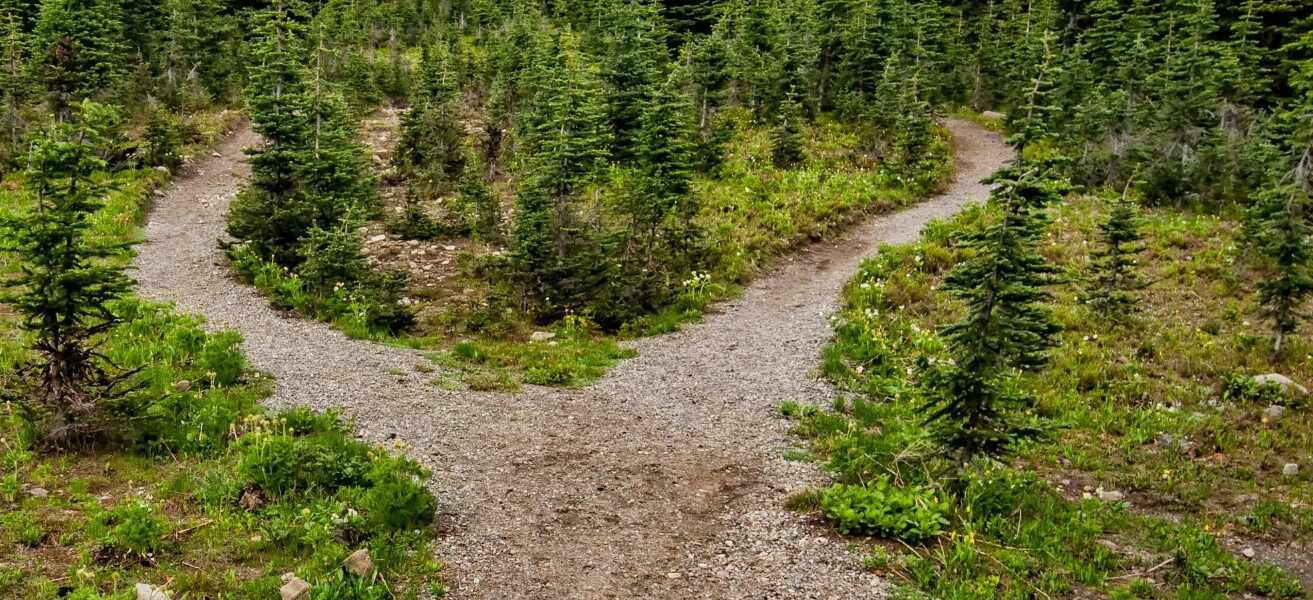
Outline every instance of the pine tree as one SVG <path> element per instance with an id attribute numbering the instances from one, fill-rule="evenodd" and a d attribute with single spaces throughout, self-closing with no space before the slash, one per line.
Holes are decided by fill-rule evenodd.
<path id="1" fill-rule="evenodd" d="M 552 60 L 539 60 L 539 86 L 534 95 L 532 113 L 526 116 L 527 172 L 517 194 L 512 259 L 536 296 L 556 307 L 584 307 L 589 293 L 602 278 L 610 262 L 606 249 L 601 247 L 595 228 L 582 212 L 583 193 L 598 181 L 609 160 L 610 137 L 605 90 L 595 68 L 579 50 L 572 34 L 567 31 L 558 33 Z"/>
<path id="2" fill-rule="evenodd" d="M 1093 277 L 1089 288 L 1086 293 L 1085 301 L 1102 317 L 1127 315 L 1134 312 L 1137 300 L 1134 293 L 1145 287 L 1138 274 L 1135 257 L 1145 249 L 1137 243 L 1142 239 L 1140 214 L 1135 203 L 1125 193 L 1113 202 L 1107 218 L 1098 224 L 1101 235 L 1101 248 L 1093 253 Z"/>
<path id="3" fill-rule="evenodd" d="M 307 198 L 301 175 L 306 165 L 306 142 L 311 136 L 312 125 L 306 116 L 307 100 L 303 47 L 298 35 L 301 28 L 284 5 L 278 4 L 261 14 L 252 49 L 253 63 L 245 96 L 254 130 L 263 137 L 263 145 L 248 151 L 253 176 L 233 202 L 229 218 L 228 232 L 235 238 L 246 241 L 257 255 L 285 266 L 294 266 L 300 262 L 299 241 L 316 223 L 312 204 Z"/>
<path id="4" fill-rule="evenodd" d="M 1029 145 L 1050 137 L 1041 119 L 1048 102 L 1045 70 L 1041 68 L 1030 85 L 1023 126 L 1013 140 L 1020 150 L 1014 163 L 999 170 L 985 181 L 997 185 L 988 201 L 993 221 L 982 229 L 963 236 L 962 246 L 973 251 L 971 257 L 959 264 L 946 276 L 942 287 L 965 304 L 967 312 L 963 319 L 942 328 L 939 334 L 949 351 L 950 362 L 932 367 L 924 385 L 930 415 L 927 420 L 939 441 L 954 451 L 959 468 L 981 455 L 992 456 L 1001 453 L 1017 436 L 1033 434 L 1020 416 L 1035 400 L 1016 388 L 1014 371 L 1041 368 L 1060 328 L 1043 304 L 1049 297 L 1045 289 L 1052 281 L 1055 268 L 1037 251 L 1047 222 L 1046 207 L 1060 200 L 1069 188 L 1053 174 L 1054 158 L 1044 155 L 1036 156 Z"/>
<path id="5" fill-rule="evenodd" d="M 665 84 L 659 87 L 641 114 L 633 150 L 636 166 L 635 180 L 622 195 L 619 211 L 626 227 L 625 244 L 621 257 L 627 291 L 620 300 L 628 308 L 654 310 L 666 295 L 668 283 L 676 280 L 676 271 L 687 272 L 695 263 L 693 256 L 697 250 L 697 229 L 693 222 L 699 210 L 693 190 L 691 156 L 695 132 L 692 120 L 692 108 L 679 88 L 676 76 L 672 76 Z"/>
<path id="6" fill-rule="evenodd" d="M 1260 233 L 1255 238 L 1259 251 L 1271 262 L 1271 269 L 1266 278 L 1258 284 L 1259 300 L 1271 320 L 1274 337 L 1273 352 L 1280 354 L 1286 337 L 1298 330 L 1299 323 L 1309 317 L 1303 311 L 1308 299 L 1313 296 L 1313 232 L 1313 198 L 1307 185 L 1297 185 L 1292 183 L 1261 191 L 1257 199 L 1253 219 Z"/>
<path id="7" fill-rule="evenodd" d="M 430 193 L 443 186 L 455 182 L 462 172 L 465 158 L 464 145 L 465 130 L 460 118 L 458 101 L 459 87 L 458 75 L 452 63 L 452 58 L 446 44 L 440 42 L 429 48 L 422 66 L 414 100 L 410 111 L 403 119 L 397 159 L 399 166 Z"/>
<path id="8" fill-rule="evenodd" d="M 770 143 L 772 163 L 778 168 L 785 169 L 794 167 L 804 159 L 801 117 L 801 107 L 793 94 L 780 105 L 779 111 L 778 124 L 771 132 Z"/>
<path id="9" fill-rule="evenodd" d="M 1289 169 L 1270 178 L 1272 182 L 1258 193 L 1248 219 L 1250 237 L 1271 266 L 1267 277 L 1259 283 L 1259 300 L 1272 321 L 1274 337 L 1274 352 L 1280 353 L 1286 337 L 1297 330 L 1300 322 L 1309 317 L 1302 312 L 1309 298 L 1313 296 L 1313 58 L 1294 63 L 1290 79 L 1295 95 L 1289 105 L 1278 116 L 1278 126 L 1288 132 L 1285 148 Z M 1313 31 L 1289 46 L 1288 50 L 1313 50 Z"/>
<path id="10" fill-rule="evenodd" d="M 128 50 L 124 42 L 126 35 L 121 4 L 116 0 L 47 0 L 42 2 L 32 41 L 33 59 L 49 94 L 51 107 L 60 121 L 68 118 L 72 104 L 81 99 L 90 97 L 120 83 L 126 70 Z"/>
<path id="11" fill-rule="evenodd" d="M 612 130 L 613 154 L 617 161 L 626 162 L 632 158 L 631 150 L 644 106 L 661 83 L 661 65 L 667 51 L 665 37 L 657 5 L 653 0 L 610 0 L 604 9 L 605 35 L 601 50 L 602 62 L 601 75 L 609 87 L 608 119 Z"/>
<path id="12" fill-rule="evenodd" d="M 471 229 L 474 234 L 480 238 L 488 240 L 495 239 L 503 217 L 500 200 L 483 181 L 482 169 L 477 159 L 472 157 L 467 159 L 458 190 L 464 203 L 471 207 L 473 214 Z"/>
<path id="13" fill-rule="evenodd" d="M 132 283 L 117 260 L 125 250 L 122 246 L 93 242 L 90 230 L 92 217 L 97 211 L 107 189 L 95 175 L 107 166 L 98 154 L 105 140 L 105 124 L 114 121 L 111 108 L 87 102 L 75 105 L 68 122 L 56 124 L 36 140 L 30 152 L 21 193 L 30 210 L 6 221 L 6 249 L 12 253 L 21 273 L 4 282 L 8 291 L 2 296 L 22 317 L 21 329 L 32 334 L 31 348 L 40 358 L 19 368 L 0 393 L 5 400 L 15 402 L 48 443 L 63 444 L 77 442 L 109 430 L 110 402 L 127 390 L 122 384 L 132 373 L 119 372 L 97 350 L 98 338 L 119 322 L 112 303 L 130 293 Z"/>
<path id="14" fill-rule="evenodd" d="M 21 7 L 12 0 L 4 0 L 0 5 L 0 112 L 0 124 L 3 128 L 3 139 L 0 143 L 0 178 L 13 164 L 22 151 L 22 142 L 28 123 L 24 113 L 31 97 L 32 87 L 26 64 L 26 48 L 28 37 L 24 30 Z"/>

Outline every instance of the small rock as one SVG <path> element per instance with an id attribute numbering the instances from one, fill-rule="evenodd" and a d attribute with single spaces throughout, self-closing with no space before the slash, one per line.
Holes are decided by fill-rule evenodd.
<path id="1" fill-rule="evenodd" d="M 1296 477 L 1299 473 L 1299 465 L 1296 463 L 1286 463 L 1283 467 L 1282 472 L 1284 476 L 1291 477 Z"/>
<path id="2" fill-rule="evenodd" d="M 137 600 L 170 600 L 170 597 L 164 589 L 145 583 L 138 583 L 134 586 Z"/>
<path id="3" fill-rule="evenodd" d="M 158 172 L 168 174 L 170 171 L 168 167 L 161 165 L 153 168 Z"/>
<path id="4" fill-rule="evenodd" d="M 1271 405 L 1263 409 L 1261 420 L 1264 423 L 1274 422 L 1280 419 L 1286 410 L 1284 406 L 1278 405 Z"/>
<path id="5" fill-rule="evenodd" d="M 1104 539 L 1100 539 L 1095 542 L 1113 552 L 1118 552 L 1120 549 L 1118 545 L 1114 542 L 1110 540 Z"/>
<path id="6" fill-rule="evenodd" d="M 192 387 L 191 381 L 187 380 L 180 380 L 174 383 L 174 389 L 179 392 L 185 392 L 189 391 Z"/>
<path id="7" fill-rule="evenodd" d="M 681 573 L 676 572 L 672 572 L 667 574 L 668 579 L 677 579 L 681 577 Z"/>
<path id="8" fill-rule="evenodd" d="M 981 116 L 987 119 L 997 120 L 1001 120 L 1006 118 L 1005 114 L 995 111 L 982 111 Z"/>
<path id="9" fill-rule="evenodd" d="M 46 489 L 39 487 L 34 487 L 28 490 L 28 495 L 33 498 L 43 499 L 48 497 L 50 493 Z"/>
<path id="10" fill-rule="evenodd" d="M 1100 500 L 1111 502 L 1119 502 L 1125 499 L 1125 494 L 1122 492 L 1113 490 L 1107 491 L 1099 489 L 1097 493 Z"/>
<path id="11" fill-rule="evenodd" d="M 374 567 L 367 548 L 361 548 L 349 555 L 343 563 L 344 568 L 351 573 L 360 576 L 364 576 L 373 571 Z"/>
<path id="12" fill-rule="evenodd" d="M 443 246 L 446 251 L 452 251 L 456 250 L 456 246 L 452 245 Z"/>
<path id="13" fill-rule="evenodd" d="M 556 334 L 552 332 L 536 331 L 531 334 L 530 341 L 533 342 L 542 342 L 551 340 L 555 338 Z"/>
<path id="14" fill-rule="evenodd" d="M 304 600 L 309 598 L 311 587 L 309 583 L 293 575 L 289 579 L 285 576 L 286 583 L 280 588 L 280 592 L 282 600 Z"/>
<path id="15" fill-rule="evenodd" d="M 1297 392 L 1301 395 L 1306 395 L 1309 393 L 1307 388 L 1295 382 L 1288 377 L 1277 373 L 1270 373 L 1268 374 L 1258 375 L 1253 378 L 1254 382 L 1260 386 L 1272 384 L 1278 386 L 1283 393 Z"/>
<path id="16" fill-rule="evenodd" d="M 1168 447 L 1176 445 L 1176 440 L 1171 434 L 1159 432 L 1155 439 L 1157 444 Z"/>
<path id="17" fill-rule="evenodd" d="M 384 241 L 387 239 L 387 235 L 381 234 L 379 235 L 375 235 L 370 238 L 370 242 L 376 243 Z"/>
<path id="18" fill-rule="evenodd" d="M 1253 548 L 1247 547 L 1240 552 L 1244 557 L 1252 559 L 1256 556 L 1256 552 Z"/>

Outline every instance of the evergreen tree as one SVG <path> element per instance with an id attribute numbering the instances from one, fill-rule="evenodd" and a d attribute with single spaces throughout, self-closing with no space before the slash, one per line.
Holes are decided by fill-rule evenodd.
<path id="1" fill-rule="evenodd" d="M 1085 301 L 1102 317 L 1126 315 L 1134 311 L 1136 303 L 1135 292 L 1145 287 L 1138 274 L 1136 267 L 1136 256 L 1145 250 L 1137 243 L 1142 239 L 1140 214 L 1135 203 L 1124 194 L 1113 202 L 1108 217 L 1099 223 L 1102 247 L 1093 253 L 1093 276 L 1090 287 L 1087 291 Z"/>
<path id="2" fill-rule="evenodd" d="M 691 149 L 695 135 L 692 120 L 692 108 L 680 90 L 676 78 L 672 76 L 652 97 L 641 116 L 633 150 L 637 168 L 633 183 L 623 192 L 619 211 L 626 227 L 624 248 L 621 255 L 625 291 L 621 301 L 625 306 L 645 310 L 655 309 L 665 298 L 669 282 L 677 280 L 675 272 L 690 270 L 695 263 L 693 257 L 697 250 L 697 230 L 693 220 L 699 211 L 692 187 Z"/>
<path id="3" fill-rule="evenodd" d="M 594 223 L 583 213 L 584 192 L 599 179 L 609 160 L 610 137 L 605 90 L 595 68 L 579 50 L 573 35 L 567 31 L 558 33 L 552 60 L 540 60 L 539 87 L 534 94 L 532 113 L 526 118 L 527 172 L 516 198 L 513 260 L 535 294 L 549 304 L 549 315 L 562 309 L 587 305 L 587 296 L 603 278 L 611 262 L 606 249 L 601 247 Z"/>
<path id="4" fill-rule="evenodd" d="M 932 366 L 924 387 L 931 413 L 928 419 L 937 439 L 954 451 L 959 468 L 981 455 L 999 455 L 1018 436 L 1035 434 L 1021 416 L 1035 399 L 1016 388 L 1014 371 L 1041 368 L 1060 328 L 1042 304 L 1049 298 L 1045 287 L 1051 283 L 1055 268 L 1037 251 L 1047 219 L 1046 207 L 1060 200 L 1069 188 L 1052 173 L 1055 159 L 1032 150 L 1030 145 L 1050 137 L 1041 119 L 1049 100 L 1044 82 L 1049 74 L 1042 67 L 1029 87 L 1022 128 L 1012 139 L 1019 151 L 1015 163 L 999 170 L 985 181 L 997 185 L 988 201 L 993 221 L 980 230 L 964 235 L 961 245 L 974 253 L 945 276 L 943 288 L 965 304 L 967 313 L 961 320 L 941 328 L 939 335 L 949 349 L 950 362 Z"/>
<path id="5" fill-rule="evenodd" d="M 42 2 L 32 41 L 32 54 L 42 81 L 49 93 L 51 107 L 60 121 L 68 118 L 72 104 L 81 99 L 90 97 L 120 83 L 126 70 L 128 51 L 121 4 L 116 0 L 47 0 Z"/>
<path id="6" fill-rule="evenodd" d="M 307 198 L 301 175 L 306 165 L 306 142 L 311 136 L 312 126 L 306 115 L 307 101 L 303 47 L 298 35 L 300 27 L 284 5 L 278 4 L 261 14 L 252 49 L 254 63 L 250 70 L 250 80 L 245 95 L 254 130 L 262 136 L 263 143 L 248 153 L 253 176 L 234 200 L 229 217 L 228 231 L 233 237 L 246 241 L 257 255 L 286 266 L 296 265 L 301 260 L 298 251 L 301 239 L 316 223 L 312 204 Z"/>
<path id="7" fill-rule="evenodd" d="M 3 139 L 0 143 L 0 178 L 12 166 L 22 150 L 22 143 L 28 124 L 25 113 L 31 94 L 31 84 L 26 65 L 26 47 L 28 40 L 24 27 L 21 6 L 14 0 L 0 1 L 0 112 L 0 124 L 3 128 Z"/>
<path id="8" fill-rule="evenodd" d="M 21 272 L 5 282 L 4 301 L 12 305 L 22 317 L 21 328 L 32 335 L 31 348 L 40 358 L 19 368 L 0 394 L 7 401 L 14 401 L 47 442 L 64 445 L 106 432 L 110 428 L 111 402 L 125 391 L 121 384 L 131 373 L 116 372 L 108 360 L 97 352 L 98 338 L 119 322 L 112 303 L 130 293 L 132 283 L 117 260 L 125 248 L 94 242 L 90 234 L 91 221 L 107 189 L 95 175 L 107 165 L 97 154 L 105 142 L 106 124 L 114 121 L 111 108 L 87 102 L 77 105 L 66 123 L 58 123 L 35 141 L 29 156 L 21 194 L 29 210 L 7 221 L 6 244 Z"/>
<path id="9" fill-rule="evenodd" d="M 786 169 L 794 167 L 804 159 L 804 153 L 801 118 L 801 107 L 794 96 L 790 95 L 780 106 L 779 110 L 778 125 L 772 130 L 770 139 L 771 157 L 773 163 L 777 168 Z"/>
<path id="10" fill-rule="evenodd" d="M 398 165 L 429 193 L 444 185 L 455 182 L 462 172 L 465 158 L 463 143 L 465 132 L 460 118 L 458 101 L 459 87 L 458 72 L 453 68 L 451 55 L 445 43 L 437 43 L 428 49 L 422 66 L 414 100 L 410 112 L 402 119 L 402 131 L 397 156 Z"/>
<path id="11" fill-rule="evenodd" d="M 483 181 L 482 170 L 477 159 L 471 158 L 466 161 L 466 166 L 459 185 L 459 192 L 463 202 L 473 210 L 471 230 L 477 236 L 483 239 L 496 239 L 502 219 L 501 201 Z"/>
<path id="12" fill-rule="evenodd" d="M 617 161 L 626 162 L 632 158 L 631 151 L 644 107 L 661 83 L 661 64 L 666 53 L 665 34 L 655 0 L 612 0 L 606 4 L 604 16 L 606 24 L 603 30 L 605 34 L 601 49 L 602 63 L 601 74 L 609 89 L 608 119 L 612 128 L 613 154 Z"/>
<path id="13" fill-rule="evenodd" d="M 1274 352 L 1280 352 L 1287 336 L 1296 331 L 1300 322 L 1308 316 L 1302 312 L 1309 298 L 1313 296 L 1313 57 L 1294 63 L 1290 80 L 1295 93 L 1291 103 L 1279 114 L 1278 125 L 1289 134 L 1283 145 L 1289 169 L 1271 178 L 1272 182 L 1258 193 L 1248 219 L 1251 238 L 1260 252 L 1270 263 L 1270 272 L 1259 285 L 1259 299 L 1273 323 Z M 1313 50 L 1313 31 L 1289 46 L 1288 50 Z"/>

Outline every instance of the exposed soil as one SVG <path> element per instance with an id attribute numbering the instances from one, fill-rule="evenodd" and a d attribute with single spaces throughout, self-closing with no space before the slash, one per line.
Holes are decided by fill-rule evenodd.
<path id="1" fill-rule="evenodd" d="M 232 280 L 216 247 L 228 205 L 246 172 L 240 149 L 258 141 L 249 130 L 232 136 L 213 158 L 160 199 L 150 217 L 135 272 L 143 295 L 175 300 L 181 310 L 206 315 L 214 326 L 240 330 L 252 364 L 277 376 L 273 407 L 346 408 L 366 440 L 409 445 L 411 454 L 433 470 L 432 486 L 442 503 L 440 557 L 446 564 L 454 598 L 853 598 L 881 596 L 886 587 L 836 535 L 781 507 L 788 493 L 825 480 L 814 464 L 785 461 L 780 454 L 793 443 L 777 407 L 786 400 L 827 404 L 836 393 L 815 371 L 842 285 L 879 244 L 911 243 L 928 220 L 950 214 L 989 193 L 978 181 L 1012 156 L 999 137 L 968 121 L 950 120 L 958 157 L 957 180 L 946 193 L 907 210 L 872 220 L 844 237 L 803 250 L 698 323 L 676 333 L 634 342 L 641 355 L 620 365 L 592 388 L 569 390 L 530 387 L 521 393 L 446 391 L 425 385 L 432 375 L 414 371 L 423 359 L 414 351 L 350 340 L 326 325 L 287 317 L 273 310 L 251 289 Z"/>

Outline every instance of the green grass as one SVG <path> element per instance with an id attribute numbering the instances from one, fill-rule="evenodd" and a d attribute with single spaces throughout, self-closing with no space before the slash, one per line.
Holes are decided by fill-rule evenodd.
<path id="1" fill-rule="evenodd" d="M 580 387 L 594 382 L 618 361 L 637 355 L 635 350 L 621 346 L 616 339 L 602 335 L 586 326 L 582 319 L 564 320 L 552 329 L 558 336 L 549 341 L 534 342 L 483 340 L 458 342 L 449 350 L 428 355 L 435 363 L 459 375 L 459 380 L 471 389 L 483 391 L 515 391 L 522 384 L 569 387 Z M 432 383 L 436 386 L 450 388 L 457 384 L 451 378 L 439 378 Z"/>
<path id="2" fill-rule="evenodd" d="M 1149 210 L 1140 271 L 1153 285 L 1139 293 L 1141 312 L 1121 320 L 1098 319 L 1078 298 L 1103 204 L 1081 197 L 1058 209 L 1042 251 L 1065 271 L 1068 283 L 1055 287 L 1052 309 L 1065 328 L 1047 370 L 1022 377 L 1022 385 L 1039 398 L 1033 417 L 1050 428 L 1049 440 L 1017 444 L 1011 464 L 953 481 L 950 466 L 927 438 L 917 374 L 926 358 L 944 357 L 935 328 L 960 316 L 960 305 L 935 290 L 939 280 L 962 255 L 952 242 L 958 228 L 978 226 L 983 212 L 971 209 L 951 222 L 934 224 L 916 245 L 882 249 L 880 257 L 867 261 L 845 292 L 845 309 L 835 317 L 836 342 L 825 351 L 823 371 L 851 395 L 831 411 L 790 405 L 786 411 L 799 421 L 798 430 L 846 484 L 890 478 L 901 486 L 945 487 L 957 492 L 945 534 L 931 541 L 879 550 L 891 556 L 871 563 L 913 588 L 935 597 L 1003 598 L 1091 594 L 1127 598 L 1221 598 L 1254 594 L 1278 597 L 1306 594 L 1278 568 L 1232 555 L 1217 540 L 1237 538 L 1244 545 L 1303 546 L 1313 540 L 1313 438 L 1307 430 L 1309 399 L 1288 397 L 1247 384 L 1251 376 L 1276 371 L 1306 384 L 1313 381 L 1313 344 L 1306 329 L 1281 356 L 1274 358 L 1253 289 L 1263 269 L 1237 247 L 1235 221 L 1217 216 Z M 1260 412 L 1272 402 L 1288 408 L 1280 420 L 1264 423 Z M 1282 476 L 1281 467 L 1291 461 L 1304 467 L 1296 478 Z M 1122 500 L 1101 500 L 1099 490 L 1122 493 Z"/>
<path id="3" fill-rule="evenodd" d="M 100 351 L 123 368 L 145 367 L 135 378 L 142 388 L 130 396 L 133 417 L 124 429 L 124 445 L 86 448 L 78 451 L 37 451 L 14 406 L 0 403 L 0 597 L 32 599 L 77 598 L 131 598 L 133 583 L 167 584 L 174 598 L 277 598 L 281 574 L 292 571 L 311 582 L 323 597 L 354 592 L 358 598 L 407 598 L 441 590 L 441 566 L 433 560 L 433 531 L 396 516 L 433 514 L 430 495 L 419 486 L 419 466 L 393 455 L 406 448 L 371 448 L 354 440 L 336 415 L 313 415 L 301 410 L 272 417 L 260 403 L 273 387 L 267 375 L 248 369 L 235 332 L 204 332 L 199 318 L 174 314 L 170 308 L 130 298 L 117 304 L 124 322 L 109 332 Z M 109 175 L 117 186 L 94 219 L 94 235 L 107 242 L 125 243 L 140 241 L 140 225 L 154 188 L 164 183 L 164 175 L 154 170 L 128 170 Z M 8 373 L 28 357 L 14 314 L 0 306 L 0 372 Z M 348 552 L 367 544 L 379 573 L 366 579 L 342 574 L 339 565 Z M 197 153 L 218 138 L 228 120 L 202 115 L 210 134 L 187 151 Z M 0 193 L 0 212 L 22 209 L 12 177 Z M 17 266 L 0 256 L 0 276 L 10 276 Z M 243 506 L 241 499 L 249 493 L 261 499 Z"/>

